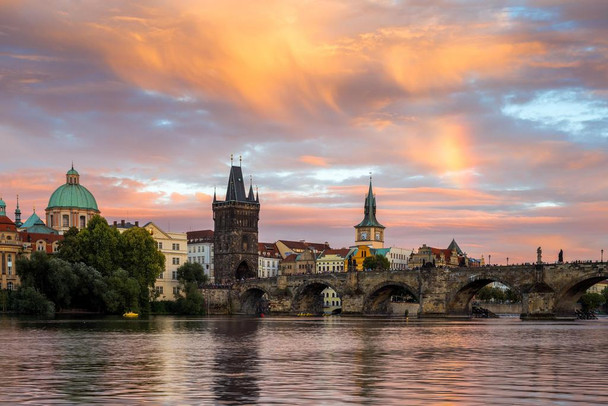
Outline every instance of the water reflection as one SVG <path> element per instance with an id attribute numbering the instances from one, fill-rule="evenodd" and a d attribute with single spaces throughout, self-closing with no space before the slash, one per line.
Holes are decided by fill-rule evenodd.
<path id="1" fill-rule="evenodd" d="M 257 379 L 260 369 L 256 336 L 260 323 L 260 319 L 250 318 L 235 318 L 226 320 L 220 320 L 212 323 L 212 330 L 214 339 L 219 345 L 216 350 L 213 369 L 215 378 L 213 388 L 216 401 L 221 404 L 253 404 L 257 402 L 260 390 Z"/>
<path id="2" fill-rule="evenodd" d="M 604 377 L 608 374 L 608 359 L 603 352 L 608 342 L 608 319 L 586 322 L 560 323 L 530 323 L 514 319 L 453 322 L 433 322 L 341 317 L 309 318 L 189 318 L 157 317 L 146 320 L 99 319 L 31 320 L 0 317 L 0 366 L 3 382 L 0 402 L 47 404 L 51 403 L 210 404 L 375 404 L 392 405 L 430 403 L 505 404 L 544 403 L 579 404 L 608 403 Z"/>

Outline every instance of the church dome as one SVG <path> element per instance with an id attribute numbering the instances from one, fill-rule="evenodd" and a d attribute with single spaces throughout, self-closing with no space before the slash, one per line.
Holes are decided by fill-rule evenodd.
<path id="1" fill-rule="evenodd" d="M 51 197 L 50 197 L 47 209 L 58 208 L 75 208 L 99 211 L 95 198 L 87 188 L 79 184 L 79 173 L 72 167 L 66 174 L 66 183 L 55 190 Z"/>

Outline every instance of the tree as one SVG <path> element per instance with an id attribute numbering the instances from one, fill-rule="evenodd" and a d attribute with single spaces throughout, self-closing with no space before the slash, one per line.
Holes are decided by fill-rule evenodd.
<path id="1" fill-rule="evenodd" d="M 198 263 L 186 263 L 177 268 L 177 275 L 180 285 L 180 292 L 177 296 L 177 308 L 180 313 L 187 314 L 204 314 L 205 305 L 203 296 L 198 287 L 208 282 L 208 277 L 205 273 L 202 265 Z M 185 296 L 181 296 L 181 292 L 185 293 Z"/>
<path id="2" fill-rule="evenodd" d="M 55 310 L 54 304 L 45 297 L 45 295 L 39 292 L 34 288 L 30 286 L 22 286 L 14 293 L 14 307 L 17 312 L 21 313 L 39 315 L 52 315 Z"/>
<path id="3" fill-rule="evenodd" d="M 139 306 L 141 311 L 148 312 L 150 299 L 153 291 L 154 284 L 160 273 L 165 271 L 165 255 L 158 250 L 156 242 L 145 228 L 134 227 L 127 230 L 121 235 L 122 267 L 127 272 L 128 276 L 134 278 L 138 283 L 140 288 L 139 297 Z"/>
<path id="4" fill-rule="evenodd" d="M 119 268 L 113 275 L 109 277 L 107 282 L 108 288 L 104 295 L 104 301 L 108 312 L 113 313 L 121 314 L 128 311 L 139 312 L 139 307 L 140 285 L 136 279 L 128 275 L 127 271 Z"/>
<path id="5" fill-rule="evenodd" d="M 83 261 L 83 256 L 81 252 L 81 246 L 79 236 L 79 230 L 75 227 L 70 227 L 68 231 L 64 233 L 64 239 L 59 242 L 59 249 L 57 253 L 57 257 L 72 263 L 79 262 Z"/>
<path id="6" fill-rule="evenodd" d="M 388 259 L 384 256 L 376 254 L 378 255 L 371 256 L 365 258 L 362 265 L 364 269 L 387 270 L 390 268 L 390 263 Z"/>
<path id="7" fill-rule="evenodd" d="M 109 276 L 120 267 L 122 256 L 122 250 L 120 250 L 120 244 L 121 236 L 117 229 L 109 226 L 105 218 L 95 214 L 90 220 L 86 228 L 80 231 L 78 235 L 78 246 L 75 251 L 82 253 L 82 259 L 84 263 L 95 268 L 104 276 Z M 79 262 L 75 260 L 71 262 Z"/>
<path id="8" fill-rule="evenodd" d="M 208 282 L 208 278 L 202 265 L 198 263 L 192 263 L 186 262 L 177 269 L 177 278 L 182 284 L 191 283 L 195 283 L 197 287 L 203 285 Z"/>
<path id="9" fill-rule="evenodd" d="M 586 293 L 581 296 L 579 301 L 582 306 L 582 310 L 586 312 L 589 311 L 593 311 L 597 309 L 606 302 L 606 298 L 602 294 L 596 293 Z"/>

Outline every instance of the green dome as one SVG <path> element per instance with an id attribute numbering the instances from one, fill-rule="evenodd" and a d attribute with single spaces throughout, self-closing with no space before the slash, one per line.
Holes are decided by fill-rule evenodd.
<path id="1" fill-rule="evenodd" d="M 79 174 L 73 167 L 65 174 L 70 175 L 79 175 Z"/>
<path id="2" fill-rule="evenodd" d="M 63 207 L 68 208 L 72 208 L 89 209 L 99 211 L 96 201 L 92 194 L 83 186 L 79 184 L 71 184 L 67 183 L 56 189 L 56 191 L 51 195 L 47 208 Z"/>

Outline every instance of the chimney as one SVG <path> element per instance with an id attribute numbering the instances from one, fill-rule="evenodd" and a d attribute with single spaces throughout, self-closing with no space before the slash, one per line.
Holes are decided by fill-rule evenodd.
<path id="1" fill-rule="evenodd" d="M 123 227 L 125 227 L 125 221 L 123 218 L 121 221 L 121 227 L 125 228 Z"/>
<path id="2" fill-rule="evenodd" d="M 139 227 L 139 221 L 135 221 L 135 227 Z"/>

